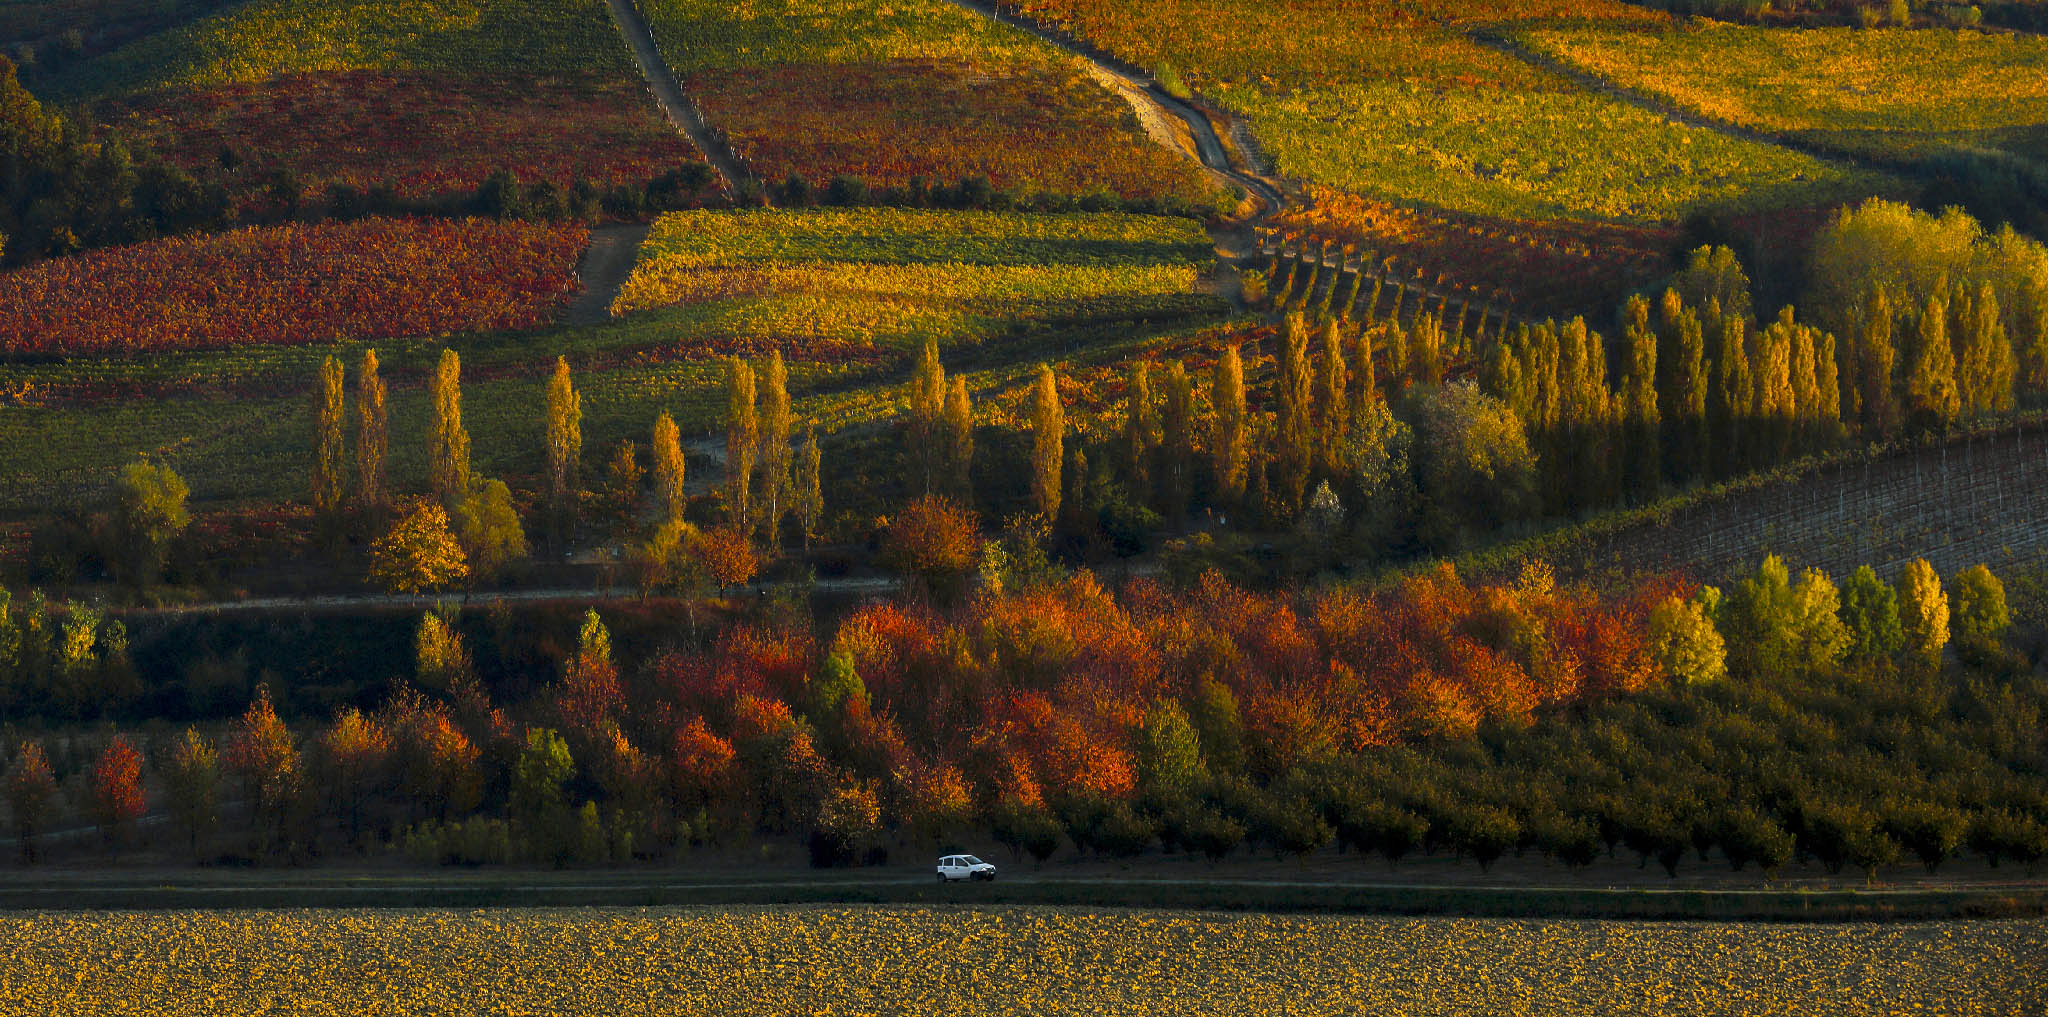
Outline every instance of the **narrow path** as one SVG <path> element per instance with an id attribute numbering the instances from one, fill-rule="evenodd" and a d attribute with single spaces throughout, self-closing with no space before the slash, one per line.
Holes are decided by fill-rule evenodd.
<path id="1" fill-rule="evenodd" d="M 737 155 L 709 125 L 693 103 L 688 99 L 669 65 L 661 55 L 649 28 L 633 0 L 607 0 L 614 22 L 631 49 L 654 95 L 674 125 L 686 134 L 699 151 L 720 175 L 727 190 L 733 191 L 748 175 Z"/>
<path id="2" fill-rule="evenodd" d="M 456 592 L 444 595 L 354 594 L 301 597 L 264 597 L 148 608 L 112 608 L 109 613 L 160 616 L 364 608 L 399 608 L 425 611 L 459 597 L 468 605 L 561 600 L 596 603 L 639 599 L 640 593 L 628 584 L 606 588 L 577 587 L 481 592 L 462 596 Z M 809 585 L 815 594 L 892 593 L 901 586 L 898 580 L 885 577 L 820 579 Z M 735 588 L 730 597 L 761 595 L 771 592 L 772 584 L 751 584 Z"/>
<path id="3" fill-rule="evenodd" d="M 564 325 L 581 326 L 598 324 L 611 320 L 610 307 L 633 268 L 638 250 L 650 230 L 648 224 L 624 224 L 593 229 L 591 235 L 591 242 L 575 270 L 583 290 L 563 312 L 559 322 Z"/>

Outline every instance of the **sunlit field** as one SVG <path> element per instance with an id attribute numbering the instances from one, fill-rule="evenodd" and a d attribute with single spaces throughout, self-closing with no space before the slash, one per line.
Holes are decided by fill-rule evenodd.
<path id="1" fill-rule="evenodd" d="M 2048 997 L 2037 975 L 2048 952 L 2048 921 L 1865 925 L 1804 925 L 1328 917 L 1064 909 L 668 908 L 480 911 L 78 912 L 0 919 L 0 1008 L 10 1013 L 179 1014 L 791 1014 L 1610 1014 L 2006 1014 L 2040 1012 Z"/>

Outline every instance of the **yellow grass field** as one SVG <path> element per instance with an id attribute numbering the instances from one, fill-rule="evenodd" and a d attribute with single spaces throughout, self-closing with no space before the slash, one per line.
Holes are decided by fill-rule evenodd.
<path id="1" fill-rule="evenodd" d="M 2043 1013 L 2048 994 L 2039 976 L 2048 953 L 2048 921 L 1864 924 L 1760 924 L 1311 916 L 1033 907 L 943 908 L 764 907 L 540 910 L 362 910 L 71 912 L 0 916 L 0 1014 L 265 1014 L 850 1014 L 935 1015 L 1020 1014 L 1459 1014 L 1972 1015 Z"/>

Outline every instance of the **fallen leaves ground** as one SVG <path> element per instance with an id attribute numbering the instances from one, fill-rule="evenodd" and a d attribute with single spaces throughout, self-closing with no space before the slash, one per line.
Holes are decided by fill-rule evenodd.
<path id="1" fill-rule="evenodd" d="M 2038 1014 L 2048 1002 L 2039 974 L 2048 958 L 2048 921 L 1811 925 L 1294 916 L 1013 907 L 979 909 L 796 907 L 721 909 L 444 910 L 72 912 L 0 917 L 0 1012 L 124 1014 L 720 1014 L 1236 1014 Z"/>

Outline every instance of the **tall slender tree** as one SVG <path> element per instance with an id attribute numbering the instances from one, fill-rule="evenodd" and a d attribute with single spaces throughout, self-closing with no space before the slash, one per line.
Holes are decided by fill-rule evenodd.
<path id="1" fill-rule="evenodd" d="M 545 390 L 545 440 L 551 536 L 558 546 L 573 527 L 582 446 L 580 396 L 574 389 L 570 368 L 565 357 L 559 357 Z"/>
<path id="2" fill-rule="evenodd" d="M 443 349 L 432 385 L 432 398 L 434 415 L 430 459 L 430 484 L 433 494 L 450 508 L 468 493 L 471 479 L 470 442 L 462 418 L 459 356 L 454 349 Z"/>
<path id="3" fill-rule="evenodd" d="M 1268 477 L 1280 511 L 1290 518 L 1300 509 L 1313 461 L 1313 368 L 1309 354 L 1306 324 L 1299 314 L 1291 314 L 1284 322 L 1275 380 L 1277 445 L 1274 466 Z"/>
<path id="4" fill-rule="evenodd" d="M 313 472 L 311 501 L 316 514 L 329 519 L 340 510 L 344 497 L 344 475 L 346 471 L 344 369 L 339 359 L 330 355 L 322 363 L 320 397 L 317 409 L 316 440 L 316 458 Z"/>
<path id="5" fill-rule="evenodd" d="M 654 424 L 650 449 L 653 483 L 657 504 L 661 510 L 663 523 L 679 522 L 683 519 L 687 501 L 685 490 L 686 463 L 680 444 L 679 430 L 670 414 L 665 410 Z"/>
<path id="6" fill-rule="evenodd" d="M 759 526 L 771 544 L 776 543 L 776 534 L 783 516 L 788 511 L 787 492 L 791 482 L 792 449 L 791 436 L 793 421 L 785 366 L 781 352 L 773 351 L 759 378 L 759 402 L 758 425 L 760 490 L 756 498 L 761 507 Z"/>
<path id="7" fill-rule="evenodd" d="M 1141 504 L 1150 502 L 1152 493 L 1152 460 L 1160 439 L 1160 424 L 1151 388 L 1149 364 L 1143 360 L 1135 360 L 1126 368 L 1125 389 L 1125 416 L 1121 445 L 1123 465 L 1133 499 Z"/>
<path id="8" fill-rule="evenodd" d="M 1063 489 L 1061 476 L 1065 420 L 1056 377 L 1050 365 L 1040 365 L 1034 387 L 1031 420 L 1033 438 L 1031 488 L 1033 503 L 1039 514 L 1049 521 L 1058 518 Z"/>
<path id="9" fill-rule="evenodd" d="M 910 457 L 914 472 L 912 483 L 925 494 L 931 494 L 942 470 L 941 428 L 946 394 L 945 374 L 939 358 L 936 338 L 928 337 L 915 365 L 908 392 Z"/>
<path id="10" fill-rule="evenodd" d="M 806 552 L 821 520 L 824 508 L 821 483 L 821 454 L 815 422 L 807 425 L 804 443 L 796 458 L 795 489 L 792 495 L 793 509 L 801 526 L 803 542 Z"/>
<path id="11" fill-rule="evenodd" d="M 1745 467 L 1752 384 L 1747 351 L 1747 320 L 1737 315 L 1723 316 L 1716 356 L 1715 389 L 1710 408 L 1713 427 L 1713 458 L 1716 476 L 1728 477 Z"/>
<path id="12" fill-rule="evenodd" d="M 1974 297 L 1959 287 L 1953 299 L 1954 345 L 1956 350 L 1958 386 L 1964 411 L 1973 414 L 2002 411 L 2012 407 L 2016 363 L 2012 346 L 1999 311 L 1997 296 L 1990 282 L 1985 282 Z"/>
<path id="13" fill-rule="evenodd" d="M 1314 393 L 1318 462 L 1325 472 L 1336 474 L 1344 438 L 1349 429 L 1350 401 L 1349 373 L 1343 348 L 1343 340 L 1337 321 L 1331 320 L 1322 330 L 1320 347 L 1317 351 L 1317 369 Z"/>
<path id="14" fill-rule="evenodd" d="M 1638 295 L 1630 300 L 1625 313 L 1628 356 L 1624 372 L 1623 411 L 1627 473 L 1626 490 L 1633 497 L 1646 500 L 1654 494 L 1663 470 L 1662 425 L 1656 385 L 1658 348 L 1657 337 L 1650 327 L 1648 302 Z"/>
<path id="15" fill-rule="evenodd" d="M 1179 519 L 1186 515 L 1192 486 L 1193 436 L 1193 398 L 1192 383 L 1182 361 L 1172 361 L 1165 366 L 1162 385 L 1162 405 L 1161 424 L 1162 446 L 1160 477 L 1156 488 L 1160 505 L 1168 518 Z"/>
<path id="16" fill-rule="evenodd" d="M 1822 446 L 1830 445 L 1839 440 L 1843 431 L 1842 389 L 1838 366 L 1838 353 L 1834 333 L 1814 330 L 1817 336 L 1815 349 L 1816 391 L 1817 401 L 1812 414 L 1816 428 L 1816 442 Z"/>
<path id="17" fill-rule="evenodd" d="M 1371 326 L 1358 329 L 1348 367 L 1348 383 L 1351 393 L 1347 409 L 1351 409 L 1365 404 L 1378 397 L 1378 388 L 1374 362 L 1375 346 L 1373 335 L 1376 329 Z"/>
<path id="18" fill-rule="evenodd" d="M 1854 352 L 1859 374 L 1854 380 L 1858 389 L 1859 419 L 1865 435 L 1885 437 L 1895 432 L 1900 422 L 1899 404 L 1895 391 L 1894 374 L 1897 358 L 1895 335 L 1895 315 L 1889 296 L 1881 286 L 1872 290 L 1861 321 L 1862 334 Z"/>
<path id="19" fill-rule="evenodd" d="M 1212 419 L 1210 442 L 1218 499 L 1225 504 L 1235 506 L 1244 497 L 1249 457 L 1248 426 L 1243 364 L 1238 348 L 1234 345 L 1225 349 L 1215 365 L 1211 391 Z"/>
<path id="20" fill-rule="evenodd" d="M 950 380 L 944 414 L 944 427 L 947 437 L 947 471 L 949 483 L 955 494 L 966 505 L 971 505 L 973 500 L 972 463 L 975 446 L 972 402 L 964 376 L 954 376 Z"/>
<path id="21" fill-rule="evenodd" d="M 379 372 L 379 363 L 375 350 L 364 351 L 357 381 L 356 406 L 357 436 L 356 448 L 358 505 L 368 514 L 376 514 L 385 505 L 385 462 L 388 438 L 385 386 Z"/>
<path id="22" fill-rule="evenodd" d="M 1947 328 L 1947 306 L 1937 294 L 1931 298 L 1918 323 L 1917 334 L 1907 369 L 1905 407 L 1921 426 L 1947 427 L 1961 412 L 1961 402 L 1956 376 L 1954 354 Z"/>
<path id="23" fill-rule="evenodd" d="M 726 362 L 727 430 L 726 494 L 729 513 L 736 530 L 743 534 L 750 532 L 751 485 L 759 439 L 756 405 L 756 379 L 751 365 L 737 357 L 729 357 Z"/>

